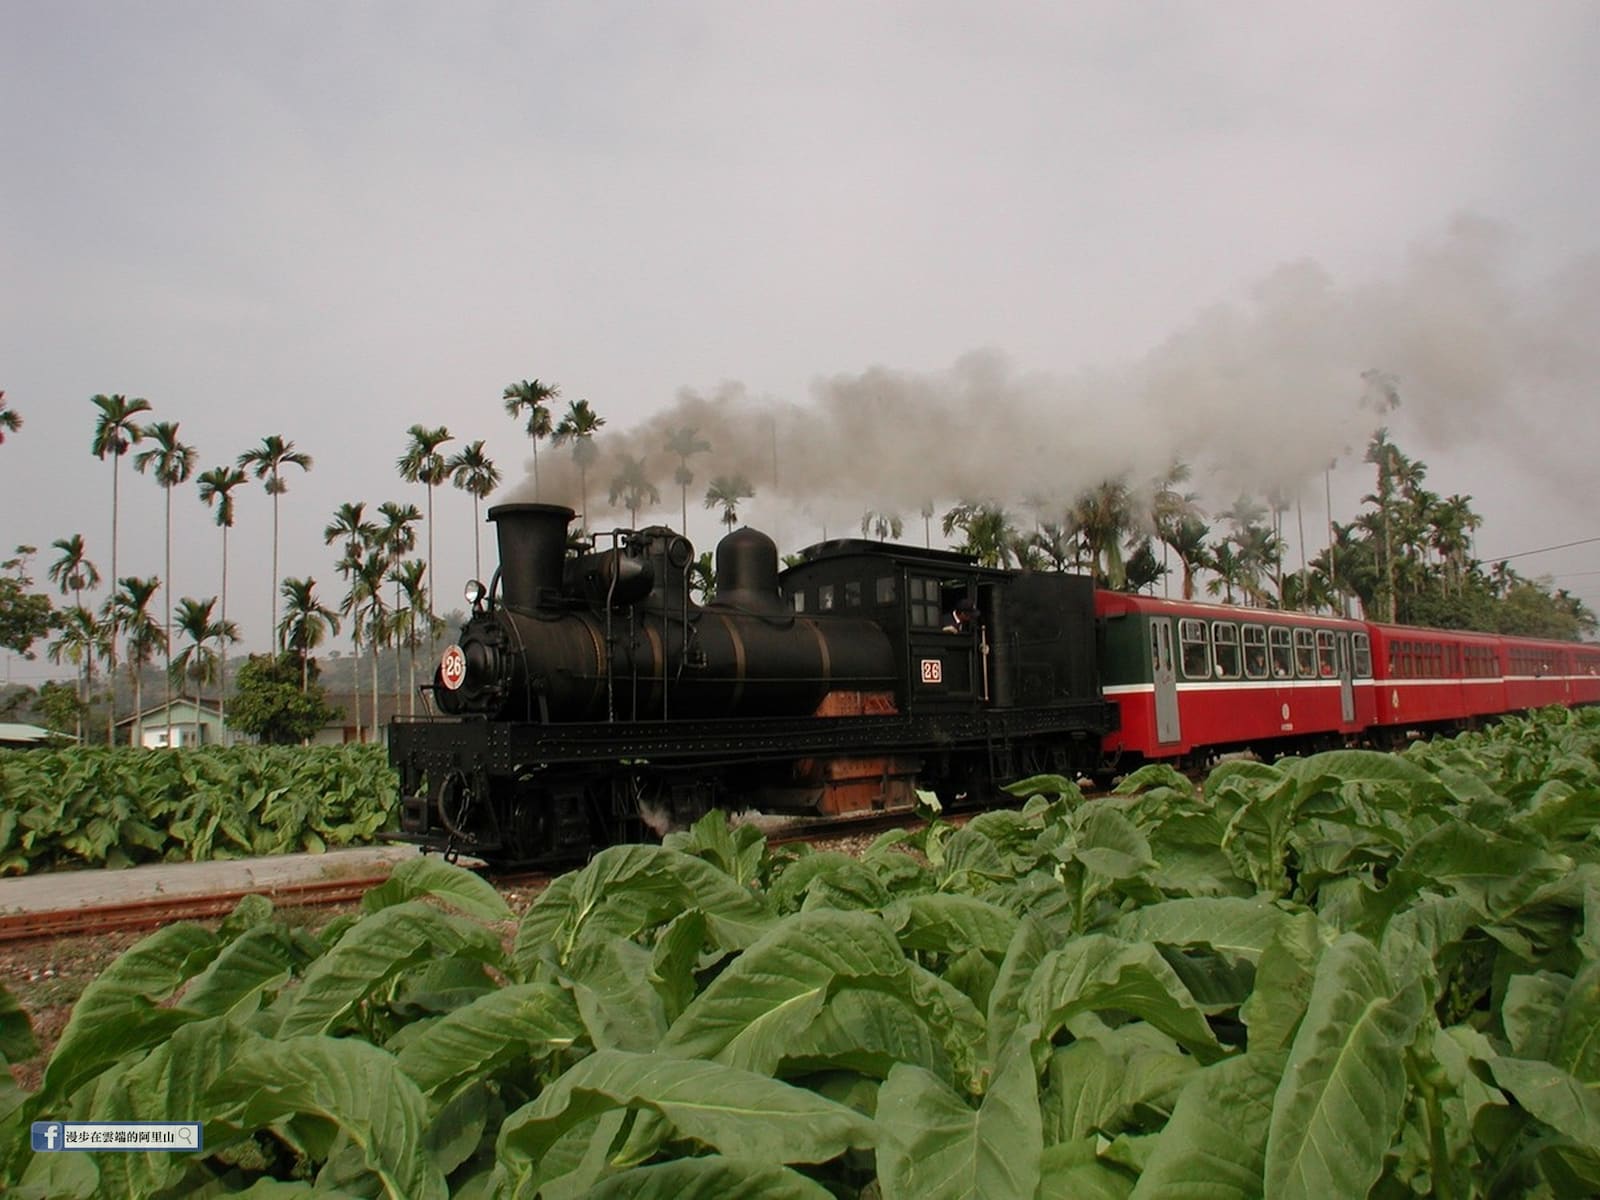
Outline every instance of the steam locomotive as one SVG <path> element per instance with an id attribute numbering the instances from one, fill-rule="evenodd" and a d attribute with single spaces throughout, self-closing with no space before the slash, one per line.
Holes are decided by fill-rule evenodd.
<path id="1" fill-rule="evenodd" d="M 690 542 L 667 527 L 612 531 L 601 544 L 568 549 L 572 509 L 536 503 L 491 507 L 501 562 L 489 587 L 470 585 L 471 615 L 434 675 L 433 703 L 442 715 L 390 725 L 390 760 L 401 779 L 402 840 L 503 865 L 566 861 L 599 846 L 690 823 L 713 807 L 838 816 L 909 804 L 920 787 L 948 802 L 1039 772 L 1107 775 L 1146 760 L 1193 764 L 1239 749 L 1270 756 L 1350 744 L 1395 745 L 1419 732 L 1454 729 L 1515 708 L 1600 702 L 1600 646 L 1388 626 L 1343 618 L 1160 599 L 1098 590 L 1086 576 L 983 568 L 965 554 L 857 539 L 820 542 L 782 572 L 773 540 L 752 528 L 730 532 L 716 547 L 716 596 L 702 606 L 689 596 Z M 981 616 L 970 629 L 948 620 L 964 600 Z"/>
<path id="2" fill-rule="evenodd" d="M 501 563 L 489 587 L 468 588 L 473 611 L 436 672 L 431 696 L 442 717 L 396 722 L 389 730 L 390 759 L 401 779 L 402 839 L 503 864 L 554 861 L 693 821 L 713 807 L 833 816 L 911 803 L 919 786 L 947 798 L 1041 770 L 1093 771 L 1118 712 L 1100 691 L 1093 585 L 1086 577 L 983 569 L 963 554 L 851 539 L 821 543 L 782 573 L 774 541 L 752 528 L 730 532 L 716 547 L 716 596 L 702 606 L 689 596 L 690 542 L 666 527 L 614 531 L 606 545 L 568 553 L 569 507 L 505 503 L 491 508 Z M 973 631 L 947 632 L 946 618 L 963 599 L 975 603 L 984 618 Z"/>

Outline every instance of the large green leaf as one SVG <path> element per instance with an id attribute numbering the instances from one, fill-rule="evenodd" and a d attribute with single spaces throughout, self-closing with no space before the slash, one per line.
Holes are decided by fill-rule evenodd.
<path id="1" fill-rule="evenodd" d="M 588 1191 L 589 1200 L 724 1200 L 728 1197 L 738 1197 L 742 1200 L 830 1200 L 830 1191 L 788 1167 L 748 1160 L 714 1155 L 679 1159 L 615 1174 Z"/>
<path id="2" fill-rule="evenodd" d="M 1178 1097 L 1177 1103 L 1133 1192 L 1134 1200 L 1252 1200 L 1262 1196 L 1269 1123 L 1275 1094 L 1283 1077 L 1284 1055 L 1252 1052 L 1213 1064 L 1193 1076 Z"/>
<path id="3" fill-rule="evenodd" d="M 1382 1171 L 1383 1159 L 1402 1116 L 1406 1090 L 1404 1052 L 1422 1015 L 1424 999 L 1420 980 L 1396 990 L 1374 945 L 1358 935 L 1345 934 L 1329 946 L 1318 961 L 1306 1011 L 1290 1049 L 1287 1067 L 1274 1099 L 1266 1150 L 1265 1178 L 1267 1195 L 1321 1200 L 1328 1196 L 1364 1196 Z"/>
<path id="4" fill-rule="evenodd" d="M 370 913 L 405 901 L 428 896 L 448 904 L 466 915 L 491 922 L 511 919 L 513 914 L 496 888 L 478 875 L 444 859 L 420 856 L 397 863 L 385 883 L 368 891 L 363 898 L 363 908 Z"/>
<path id="5" fill-rule="evenodd" d="M 276 1042 L 257 1040 L 241 1051 L 211 1093 L 212 1104 L 238 1104 L 237 1123 L 244 1129 L 259 1129 L 288 1118 L 329 1140 L 335 1132 L 350 1142 L 387 1196 L 400 1200 L 442 1200 L 448 1191 L 444 1178 L 422 1148 L 428 1113 L 426 1099 L 389 1054 L 364 1042 L 307 1035 Z"/>
<path id="6" fill-rule="evenodd" d="M 929 950 L 948 954 L 974 948 L 999 958 L 1005 953 L 1016 930 L 1018 919 L 1013 913 L 974 897 L 952 894 L 925 894 L 894 901 L 882 913 L 905 950 Z"/>
<path id="7" fill-rule="evenodd" d="M 1023 999 L 1037 970 L 1049 951 L 1051 942 L 1042 923 L 1030 916 L 1020 923 L 1002 961 L 998 976 L 990 993 L 987 1018 L 986 1060 L 992 1064 L 996 1062 L 1015 1031 L 1025 1020 Z"/>
<path id="8" fill-rule="evenodd" d="M 905 1001 L 913 1011 L 917 1008 L 907 960 L 882 919 L 866 913 L 820 910 L 786 918 L 730 964 L 685 1010 L 669 1030 L 660 1050 L 675 1056 L 705 1058 L 768 1074 L 776 1068 L 794 1040 L 806 1030 L 836 990 L 847 987 L 883 990 Z"/>
<path id="9" fill-rule="evenodd" d="M 256 1008 L 263 992 L 283 986 L 303 957 L 286 930 L 276 925 L 260 925 L 247 930 L 228 944 L 206 969 L 194 978 L 183 991 L 180 1002 L 183 1009 L 200 1016 L 220 1015 L 237 1007 Z"/>
<path id="10" fill-rule="evenodd" d="M 1600 1089 L 1586 1086 L 1566 1071 L 1547 1062 L 1501 1057 L 1489 1060 L 1495 1081 L 1514 1096 L 1518 1103 L 1539 1121 L 1591 1150 L 1600 1150 Z"/>
<path id="11" fill-rule="evenodd" d="M 214 935 L 194 924 L 179 923 L 151 934 L 110 964 L 82 993 L 47 1065 L 41 1089 L 29 1109 L 34 1113 L 71 1095 L 81 1083 L 126 1054 L 163 1041 L 193 1016 L 179 1009 L 159 1006 L 216 955 L 220 944 Z"/>
<path id="12" fill-rule="evenodd" d="M 741 949 L 754 943 L 772 922 L 772 912 L 760 896 L 711 864 L 687 854 L 656 846 L 624 845 L 605 849 L 581 870 L 563 877 L 541 894 L 519 925 L 513 957 L 518 971 L 527 979 L 547 945 L 563 963 L 583 938 L 617 936 L 632 938 L 671 920 L 685 910 L 696 909 L 704 913 L 711 938 L 724 949 Z"/>
<path id="13" fill-rule="evenodd" d="M 523 1057 L 539 1059 L 568 1048 L 582 1035 L 583 1028 L 571 996 L 551 984 L 537 983 L 511 986 L 488 993 L 441 1018 L 406 1043 L 397 1056 L 400 1067 L 426 1093 L 432 1096 L 448 1095 L 465 1082 L 485 1076 L 503 1064 Z"/>
<path id="14" fill-rule="evenodd" d="M 1266 898 L 1194 897 L 1171 900 L 1143 906 L 1118 918 L 1105 932 L 1128 942 L 1148 941 L 1178 946 L 1207 945 L 1218 951 L 1256 961 L 1292 915 Z"/>
<path id="15" fill-rule="evenodd" d="M 170 1040 L 123 1072 L 109 1072 L 98 1081 L 87 1118 L 96 1121 L 186 1121 L 208 1117 L 202 1141 L 209 1151 L 219 1149 L 235 1133 L 224 1122 L 215 1120 L 215 1107 L 210 1101 L 210 1090 L 227 1070 L 235 1054 L 248 1040 L 241 1030 L 221 1018 L 196 1021 L 178 1028 Z M 170 1153 L 105 1155 L 100 1171 L 106 1194 L 150 1195 L 177 1182 L 192 1163 L 192 1156 Z"/>
<path id="16" fill-rule="evenodd" d="M 333 1031 L 363 1002 L 406 969 L 444 956 L 460 954 L 488 963 L 500 962 L 502 952 L 498 936 L 484 927 L 450 915 L 419 899 L 386 908 L 363 918 L 347 930 L 337 943 L 312 965 L 294 996 L 279 1031 L 280 1038 Z"/>
<path id="17" fill-rule="evenodd" d="M 1482 913 L 1495 918 L 1508 915 L 1545 885 L 1558 880 L 1575 866 L 1572 858 L 1551 853 L 1528 843 L 1479 830 L 1459 821 L 1437 826 L 1417 839 L 1404 855 L 1389 886 L 1394 887 L 1445 887 L 1476 905 Z"/>
<path id="18" fill-rule="evenodd" d="M 1025 1018 L 1036 1025 L 1045 1044 L 1078 1013 L 1114 1010 L 1139 1016 L 1178 1041 L 1203 1061 L 1212 1061 L 1223 1053 L 1198 1004 L 1153 943 L 1133 944 L 1103 935 L 1088 935 L 1044 956 L 1020 1001 Z"/>
<path id="19" fill-rule="evenodd" d="M 786 1044 L 779 1070 L 785 1076 L 827 1069 L 848 1069 L 881 1081 L 898 1062 L 919 1066 L 946 1080 L 954 1080 L 954 1068 L 948 1050 L 930 1028 L 930 1022 L 910 1002 L 885 992 L 851 988 L 834 995 L 804 1031 L 797 1034 Z"/>
<path id="20" fill-rule="evenodd" d="M 655 957 L 650 950 L 619 936 L 585 939 L 570 957 L 560 978 L 570 987 L 591 1040 L 596 1048 L 646 1052 L 659 1045 L 668 1028 L 663 1000 L 651 983 Z"/>
<path id="21" fill-rule="evenodd" d="M 1563 1002 L 1554 1036 L 1554 1052 L 1550 1060 L 1586 1085 L 1600 1085 L 1600 962 L 1589 962 L 1574 979 Z"/>
<path id="22" fill-rule="evenodd" d="M 1028 1045 L 1034 1031 L 1025 1025 L 1011 1041 L 982 1101 L 975 1110 L 935 1076 L 915 1066 L 896 1065 L 878 1093 L 877 1121 L 884 1133 L 878 1147 L 878 1183 L 884 1200 L 956 1200 L 960 1198 L 1032 1200 L 1039 1186 L 1043 1140 L 1035 1072 Z"/>
<path id="23" fill-rule="evenodd" d="M 1113 1162 L 1102 1159 L 1097 1152 L 1098 1140 L 1092 1137 L 1073 1142 L 1047 1146 L 1041 1158 L 1041 1181 L 1037 1200 L 1127 1200 L 1134 1184 L 1133 1173 Z"/>
<path id="24" fill-rule="evenodd" d="M 1512 976 L 1506 983 L 1500 1011 L 1501 1024 L 1513 1056 L 1519 1058 L 1554 1060 L 1565 1003 L 1574 982 L 1569 977 L 1551 972 L 1538 972 L 1533 974 Z"/>
<path id="25" fill-rule="evenodd" d="M 620 1107 L 657 1114 L 679 1133 L 733 1157 L 772 1163 L 825 1162 L 851 1148 L 870 1149 L 878 1136 L 873 1122 L 847 1108 L 765 1076 L 716 1063 L 602 1050 L 578 1062 L 534 1101 L 511 1114 L 502 1125 L 496 1151 L 519 1195 L 528 1195 L 545 1178 L 539 1166 L 546 1150 L 571 1127 Z"/>
<path id="26" fill-rule="evenodd" d="M 1135 1124 L 1135 1110 L 1142 1105 L 1168 1109 L 1177 1092 L 1199 1066 L 1193 1056 L 1181 1053 L 1175 1043 L 1145 1023 L 1133 1022 L 1112 1031 L 1080 1038 L 1053 1051 L 1047 1068 L 1044 1107 L 1047 1144 L 1073 1142 L 1097 1134 L 1112 1136 Z"/>

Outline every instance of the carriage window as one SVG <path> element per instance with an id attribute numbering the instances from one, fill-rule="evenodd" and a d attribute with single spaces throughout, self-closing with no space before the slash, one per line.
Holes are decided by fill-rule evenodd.
<path id="1" fill-rule="evenodd" d="M 846 581 L 845 586 L 845 607 L 860 608 L 862 601 L 862 586 L 860 581 Z"/>
<path id="2" fill-rule="evenodd" d="M 795 591 L 791 598 L 792 610 L 797 613 L 802 613 L 806 611 L 806 596 L 804 591 Z"/>
<path id="3" fill-rule="evenodd" d="M 831 584 L 818 586 L 818 611 L 832 611 L 835 607 L 835 586 Z"/>
<path id="4" fill-rule="evenodd" d="M 1335 636 L 1331 631 L 1319 630 L 1316 634 L 1316 643 L 1318 670 L 1321 677 L 1328 678 L 1337 674 L 1337 663 L 1335 649 Z"/>
<path id="5" fill-rule="evenodd" d="M 875 593 L 876 603 L 880 605 L 892 604 L 896 598 L 895 579 L 891 576 L 878 577 L 875 583 Z"/>
<path id="6" fill-rule="evenodd" d="M 1352 637 L 1352 643 L 1354 662 L 1354 675 L 1359 678 L 1370 678 L 1372 674 L 1372 662 L 1369 637 L 1364 633 L 1355 633 Z"/>
<path id="7" fill-rule="evenodd" d="M 1170 674 L 1173 669 L 1170 650 L 1170 639 L 1165 647 L 1165 654 L 1163 654 L 1163 642 L 1160 635 L 1164 622 L 1158 621 L 1152 621 L 1150 625 L 1151 645 L 1151 660 L 1153 668 L 1156 673 Z"/>
<path id="8" fill-rule="evenodd" d="M 1217 677 L 1224 679 L 1238 679 L 1240 671 L 1239 634 L 1237 626 L 1229 622 L 1214 622 L 1212 626 L 1213 642 L 1213 660 Z"/>
<path id="9" fill-rule="evenodd" d="M 1293 677 L 1293 662 L 1291 648 L 1291 632 L 1288 628 L 1276 626 L 1269 629 L 1270 659 L 1273 678 L 1286 679 Z"/>
<path id="10" fill-rule="evenodd" d="M 1316 678 L 1316 663 L 1315 640 L 1313 632 L 1307 629 L 1295 629 L 1294 633 L 1295 665 L 1297 675 L 1302 678 Z"/>
<path id="11" fill-rule="evenodd" d="M 1182 619 L 1179 624 L 1182 663 L 1184 674 L 1191 679 L 1208 679 L 1210 672 L 1210 647 L 1206 622 L 1195 619 Z"/>
<path id="12" fill-rule="evenodd" d="M 1265 679 L 1268 673 L 1267 634 L 1264 627 L 1257 625 L 1246 625 L 1242 627 L 1243 661 L 1244 675 L 1250 679 Z"/>

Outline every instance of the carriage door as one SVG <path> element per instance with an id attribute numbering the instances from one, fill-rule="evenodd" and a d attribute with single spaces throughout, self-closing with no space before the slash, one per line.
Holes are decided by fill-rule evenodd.
<path id="1" fill-rule="evenodd" d="M 1156 737 L 1158 743 L 1177 743 L 1180 739 L 1180 728 L 1173 643 L 1172 624 L 1167 618 L 1153 619 L 1150 624 Z"/>
<path id="2" fill-rule="evenodd" d="M 1348 632 L 1341 631 L 1337 635 L 1338 658 L 1337 662 L 1340 686 L 1341 708 L 1341 719 L 1346 725 L 1355 721 L 1355 705 L 1354 701 L 1351 636 Z"/>

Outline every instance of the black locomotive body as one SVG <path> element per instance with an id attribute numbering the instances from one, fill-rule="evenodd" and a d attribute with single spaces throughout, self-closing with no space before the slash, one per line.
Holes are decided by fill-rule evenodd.
<path id="1" fill-rule="evenodd" d="M 799 813 L 850 813 L 910 802 L 919 786 L 949 798 L 1043 769 L 1091 769 L 1116 713 L 1099 694 L 1092 584 L 1083 577 L 984 570 L 966 555 L 851 539 L 814 545 L 783 573 L 772 540 L 752 529 L 733 531 L 716 548 L 716 598 L 702 606 L 689 598 L 690 543 L 666 527 L 614 531 L 605 547 L 568 550 L 569 508 L 517 503 L 490 509 L 501 551 L 498 573 L 437 670 L 432 691 L 440 715 L 390 726 L 390 758 L 401 779 L 403 840 L 501 863 L 552 861 L 691 821 L 713 806 Z M 976 601 L 981 617 L 972 631 L 946 632 L 947 615 L 962 598 Z"/>

